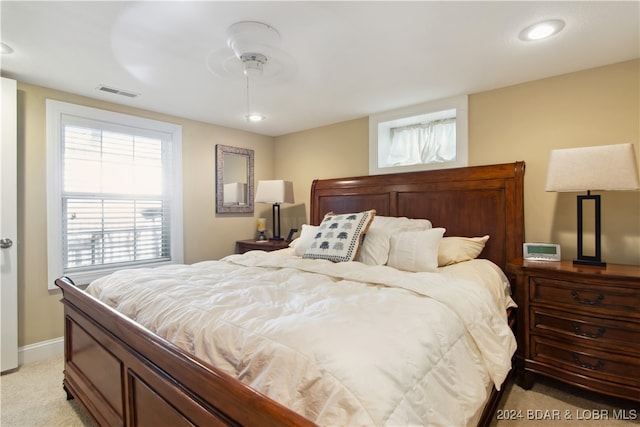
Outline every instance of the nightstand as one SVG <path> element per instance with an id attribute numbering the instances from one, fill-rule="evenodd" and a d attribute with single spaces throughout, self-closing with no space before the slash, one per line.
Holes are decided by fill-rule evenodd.
<path id="1" fill-rule="evenodd" d="M 236 242 L 236 252 L 240 254 L 244 253 L 251 250 L 255 250 L 272 251 L 282 249 L 288 247 L 289 242 L 282 240 L 265 240 L 261 241 L 253 239 L 248 240 L 241 240 Z"/>
<path id="2" fill-rule="evenodd" d="M 571 261 L 550 262 L 528 261 L 519 260 L 508 265 L 507 271 L 516 276 L 515 298 L 518 305 L 518 349 L 516 353 L 516 370 L 519 384 L 526 389 L 532 387 L 536 374 L 543 375 L 590 390 L 628 399 L 640 401 L 640 266 L 607 264 L 606 268 L 573 265 Z"/>

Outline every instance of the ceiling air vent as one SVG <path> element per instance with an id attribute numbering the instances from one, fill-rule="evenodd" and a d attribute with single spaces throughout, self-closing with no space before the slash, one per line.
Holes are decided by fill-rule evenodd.
<path id="1" fill-rule="evenodd" d="M 103 85 L 101 85 L 96 88 L 100 91 L 120 95 L 131 98 L 134 98 L 139 96 L 139 94 L 125 91 L 118 89 L 110 87 Z"/>

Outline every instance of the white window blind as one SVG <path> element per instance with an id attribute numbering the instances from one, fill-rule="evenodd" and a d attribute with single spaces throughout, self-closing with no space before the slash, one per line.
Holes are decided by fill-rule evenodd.
<path id="1" fill-rule="evenodd" d="M 92 266 L 123 263 L 128 264 L 144 261 L 170 259 L 169 209 L 170 201 L 163 190 L 163 164 L 170 164 L 169 153 L 164 151 L 162 139 L 105 131 L 97 127 L 82 127 L 65 123 L 63 134 L 63 187 L 62 191 L 63 265 L 65 272 Z"/>
<path id="2" fill-rule="evenodd" d="M 57 110 L 58 131 L 54 135 L 59 135 L 56 149 L 51 149 L 49 199 L 49 260 L 50 282 L 61 275 L 69 276 L 80 285 L 117 269 L 172 262 L 181 262 L 182 255 L 181 238 L 181 206 L 178 181 L 179 165 L 176 161 L 176 134 L 152 129 L 157 122 L 114 113 L 106 112 L 108 120 L 96 119 L 95 113 L 102 110 L 88 109 L 86 115 L 70 114 L 63 108 Z M 144 121 L 134 126 L 135 118 Z"/>

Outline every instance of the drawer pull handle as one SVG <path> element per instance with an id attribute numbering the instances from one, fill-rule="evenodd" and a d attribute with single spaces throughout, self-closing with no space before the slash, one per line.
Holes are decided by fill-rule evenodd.
<path id="1" fill-rule="evenodd" d="M 595 300 L 583 299 L 581 299 L 578 292 L 574 290 L 571 294 L 574 300 L 579 303 L 587 305 L 600 305 L 604 299 L 604 295 L 602 294 L 598 294 Z"/>
<path id="2" fill-rule="evenodd" d="M 574 363 L 578 366 L 586 369 L 593 370 L 599 370 L 603 368 L 605 364 L 604 360 L 599 359 L 595 365 L 586 363 L 580 360 L 580 356 L 578 354 L 574 353 L 572 354 Z"/>
<path id="3" fill-rule="evenodd" d="M 590 338 L 599 338 L 603 336 L 607 330 L 603 327 L 598 327 L 597 332 L 593 333 L 587 331 L 583 331 L 580 324 L 576 322 L 572 322 L 572 327 L 575 333 L 578 335 Z"/>

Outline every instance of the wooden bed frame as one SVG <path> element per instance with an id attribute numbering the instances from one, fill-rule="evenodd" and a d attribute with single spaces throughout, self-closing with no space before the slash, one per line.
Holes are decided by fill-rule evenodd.
<path id="1" fill-rule="evenodd" d="M 55 284 L 62 288 L 65 318 L 65 356 L 64 385 L 68 398 L 76 398 L 98 424 L 108 426 L 180 425 L 313 426 L 313 423 L 154 334 L 79 289 L 68 278 L 59 278 Z M 490 259 L 504 269 L 508 261 L 521 256 L 524 235 L 523 192 L 524 162 L 424 172 L 313 181 L 311 191 L 311 224 L 318 224 L 328 210 L 341 213 L 375 209 L 379 215 L 430 219 L 433 225 L 447 228 L 446 235 L 471 236 L 491 235 L 481 257 Z M 488 425 L 491 421 L 501 394 L 495 390 L 484 409 L 480 425 Z"/>

